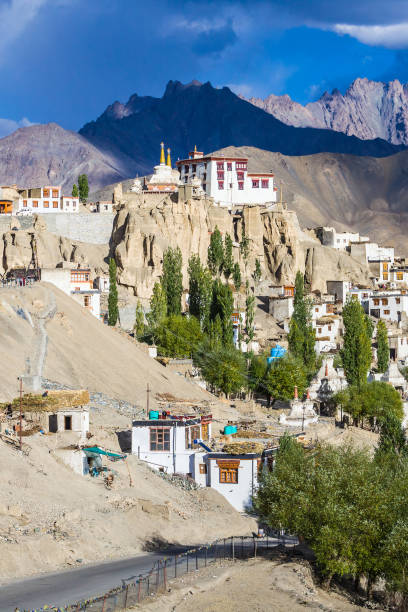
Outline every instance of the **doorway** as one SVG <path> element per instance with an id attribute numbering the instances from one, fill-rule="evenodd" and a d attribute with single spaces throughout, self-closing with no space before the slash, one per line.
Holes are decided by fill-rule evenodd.
<path id="1" fill-rule="evenodd" d="M 72 430 L 72 416 L 70 415 L 65 415 L 64 418 L 64 429 L 67 430 Z"/>

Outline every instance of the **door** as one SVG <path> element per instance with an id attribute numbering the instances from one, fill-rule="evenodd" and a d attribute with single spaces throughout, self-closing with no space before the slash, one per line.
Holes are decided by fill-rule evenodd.
<path id="1" fill-rule="evenodd" d="M 58 431 L 58 427 L 57 414 L 53 414 L 49 415 L 49 431 L 53 433 L 55 433 Z"/>
<path id="2" fill-rule="evenodd" d="M 201 426 L 202 435 L 202 439 L 204 440 L 208 440 L 208 425 L 207 423 L 203 423 Z"/>
<path id="3" fill-rule="evenodd" d="M 65 415 L 64 420 L 64 429 L 67 430 L 72 430 L 72 416 L 70 415 Z"/>

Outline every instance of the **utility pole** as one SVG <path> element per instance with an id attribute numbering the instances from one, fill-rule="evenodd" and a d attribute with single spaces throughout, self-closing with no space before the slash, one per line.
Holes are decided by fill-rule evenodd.
<path id="1" fill-rule="evenodd" d="M 22 389 L 22 377 L 19 377 L 20 387 L 19 389 L 20 393 L 20 404 L 19 421 L 20 425 L 19 432 L 19 439 L 20 449 L 22 452 Z"/>
<path id="2" fill-rule="evenodd" d="M 147 396 L 146 413 L 147 418 L 149 414 L 149 398 L 150 390 L 149 383 L 147 383 L 147 390 L 146 388 Z"/>

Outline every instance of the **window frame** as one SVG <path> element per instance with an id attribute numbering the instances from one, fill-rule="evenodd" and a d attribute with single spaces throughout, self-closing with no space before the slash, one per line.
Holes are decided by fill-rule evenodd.
<path id="1" fill-rule="evenodd" d="M 149 427 L 149 448 L 151 452 L 170 452 L 170 427 Z M 157 448 L 152 448 L 154 444 Z"/>
<path id="2" fill-rule="evenodd" d="M 219 484 L 239 484 L 238 467 L 229 467 L 219 466 Z"/>

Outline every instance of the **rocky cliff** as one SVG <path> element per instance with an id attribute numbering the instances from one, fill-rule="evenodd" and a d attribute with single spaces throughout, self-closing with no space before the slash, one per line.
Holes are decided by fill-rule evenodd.
<path id="1" fill-rule="evenodd" d="M 408 145 L 408 85 L 395 80 L 388 83 L 372 81 L 365 78 L 358 78 L 350 86 L 343 96 L 337 88 L 330 93 L 325 92 L 320 99 L 304 106 L 291 100 L 288 95 L 278 96 L 272 94 L 264 99 L 250 97 L 249 102 L 269 113 L 287 125 L 302 127 L 325 128 L 352 135 L 365 140 L 379 138 L 386 140 L 390 143 Z"/>
<path id="2" fill-rule="evenodd" d="M 113 252 L 118 266 L 120 284 L 127 287 L 131 293 L 145 299 L 150 297 L 154 282 L 159 279 L 162 272 L 163 253 L 168 246 L 180 247 L 183 257 L 183 267 L 184 283 L 187 288 L 187 271 L 188 259 L 192 253 L 198 253 L 205 263 L 211 234 L 217 225 L 223 235 L 229 233 L 234 239 L 234 259 L 240 263 L 243 276 L 249 278 L 253 271 L 256 257 L 260 260 L 264 278 L 278 284 L 292 282 L 298 269 L 306 273 L 306 278 L 312 289 L 324 292 L 326 288 L 326 280 L 348 279 L 358 283 L 368 283 L 368 269 L 346 254 L 324 247 L 301 231 L 296 214 L 278 207 L 269 211 L 257 206 L 244 209 L 241 215 L 231 215 L 227 209 L 216 207 L 207 199 L 179 200 L 174 196 L 124 194 L 122 207 L 119 211 L 115 223 L 112 239 L 114 246 Z M 250 241 L 250 255 L 247 267 L 240 257 L 238 244 L 244 230 Z"/>

